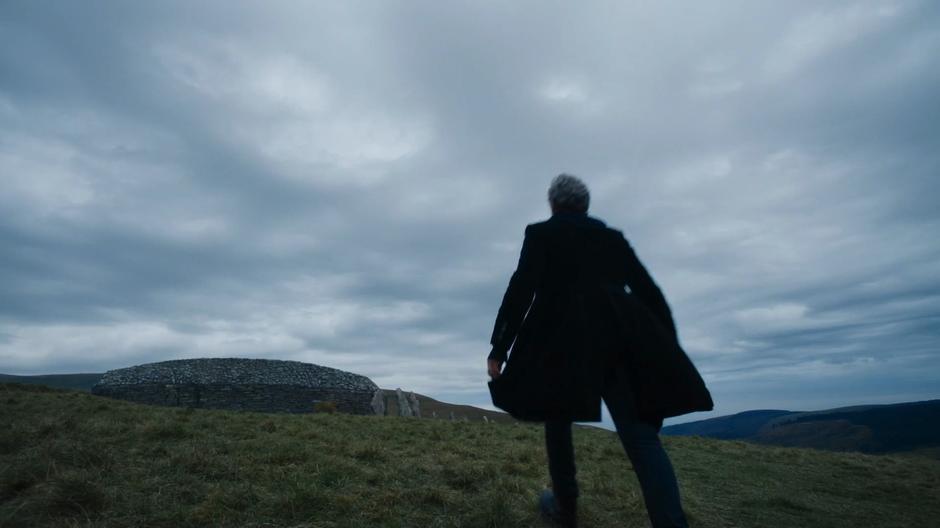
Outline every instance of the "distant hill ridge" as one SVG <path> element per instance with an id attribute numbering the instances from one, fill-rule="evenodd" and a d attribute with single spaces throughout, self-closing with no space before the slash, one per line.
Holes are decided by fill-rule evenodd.
<path id="1" fill-rule="evenodd" d="M 482 409 L 475 406 L 446 403 L 421 394 L 415 393 L 420 405 L 423 417 L 428 418 L 450 419 L 452 415 L 455 420 L 483 421 L 484 417 L 489 421 L 506 422 L 515 421 L 508 414 L 497 411 Z M 79 374 L 21 375 L 0 374 L 0 383 L 16 383 L 90 392 L 92 388 L 102 377 L 104 373 L 81 373 Z M 387 401 L 390 407 L 388 411 L 389 415 L 396 415 L 398 410 L 394 389 L 383 389 L 388 397 Z"/>
<path id="2" fill-rule="evenodd" d="M 781 410 L 757 410 L 665 427 L 662 433 L 668 435 L 693 435 L 730 440 L 742 440 L 779 446 L 812 448 L 841 451 L 859 451 L 869 453 L 884 453 L 935 449 L 940 448 L 940 399 L 928 401 L 856 406 L 809 412 L 800 412 Z"/>
<path id="3" fill-rule="evenodd" d="M 89 393 L 92 387 L 101 379 L 104 373 L 79 373 L 77 374 L 24 375 L 20 375 L 0 374 L 0 382 L 9 383 L 17 383 L 33 385 L 41 385 L 58 388 L 84 391 Z"/>

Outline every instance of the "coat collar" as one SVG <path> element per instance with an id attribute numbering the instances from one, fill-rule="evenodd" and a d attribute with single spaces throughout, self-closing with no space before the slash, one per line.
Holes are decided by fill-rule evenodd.
<path id="1" fill-rule="evenodd" d="M 557 212 L 552 215 L 549 221 L 558 222 L 572 223 L 586 226 L 597 227 L 606 227 L 606 223 L 599 219 L 590 216 L 585 213 Z"/>

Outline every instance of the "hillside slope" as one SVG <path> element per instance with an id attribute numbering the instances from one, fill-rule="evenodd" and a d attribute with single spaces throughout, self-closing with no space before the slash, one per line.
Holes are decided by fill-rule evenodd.
<path id="1" fill-rule="evenodd" d="M 534 495 L 547 481 L 541 428 L 531 425 L 344 415 L 276 415 L 142 406 L 76 392 L 9 384 L 0 388 L 0 522 L 5 526 L 139 526 L 448 527 L 515 527 L 542 526 L 533 508 Z M 690 522 L 697 527 L 747 527 L 930 526 L 940 515 L 940 463 L 929 459 L 822 452 L 707 439 L 678 437 L 665 439 L 681 482 Z M 575 438 L 583 496 L 583 525 L 596 528 L 646 525 L 643 503 L 629 465 L 613 432 L 577 427 Z"/>
<path id="2" fill-rule="evenodd" d="M 452 412 L 455 420 L 483 421 L 484 417 L 489 421 L 495 421 L 504 423 L 515 421 L 512 417 L 505 412 L 487 410 L 472 406 L 447 403 L 416 393 L 415 395 L 418 400 L 423 418 L 449 419 Z M 398 416 L 398 406 L 395 390 L 383 389 L 387 397 L 388 407 L 386 414 L 392 416 Z"/>

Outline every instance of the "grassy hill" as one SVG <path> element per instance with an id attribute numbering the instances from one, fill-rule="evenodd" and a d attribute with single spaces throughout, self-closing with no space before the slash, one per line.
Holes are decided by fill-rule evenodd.
<path id="1" fill-rule="evenodd" d="M 7 384 L 0 387 L 0 526 L 11 527 L 76 526 L 419 527 L 542 527 L 534 509 L 534 494 L 547 483 L 543 437 L 539 426 L 516 423 L 491 423 L 324 414 L 280 415 L 151 407 L 43 387 Z M 679 476 L 690 521 L 697 527 L 746 527 L 929 526 L 940 516 L 940 462 L 923 458 L 821 452 L 691 437 L 673 437 L 665 440 Z M 642 501 L 629 464 L 612 432 L 586 427 L 575 430 L 582 498 L 584 527 L 647 526 Z"/>
<path id="2" fill-rule="evenodd" d="M 415 393 L 419 402 L 423 417 L 430 417 L 435 414 L 438 418 L 449 419 L 451 412 L 457 420 L 482 421 L 484 416 L 490 421 L 507 422 L 513 421 L 512 417 L 505 413 L 477 408 L 472 406 L 446 403 L 424 395 Z M 101 377 L 102 373 L 90 373 L 86 374 L 66 374 L 32 375 L 24 376 L 4 374 L 0 374 L 0 383 L 16 383 L 90 392 L 92 387 Z M 398 413 L 396 391 L 389 389 L 383 389 L 386 395 L 389 406 L 387 414 L 395 417 Z"/>

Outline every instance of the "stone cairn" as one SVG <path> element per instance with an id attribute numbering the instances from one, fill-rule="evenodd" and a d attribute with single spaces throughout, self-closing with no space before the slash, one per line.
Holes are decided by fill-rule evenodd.
<path id="1" fill-rule="evenodd" d="M 93 394 L 143 403 L 160 405 L 265 412 L 310 413 L 318 402 L 331 402 L 342 412 L 358 414 L 370 414 L 374 412 L 370 403 L 379 387 L 369 379 L 360 375 L 323 366 L 293 361 L 235 358 L 204 358 L 158 362 L 108 371 L 91 390 Z"/>
<path id="2" fill-rule="evenodd" d="M 388 415 L 395 412 L 402 417 L 422 417 L 420 401 L 416 394 L 397 388 L 392 395 L 364 376 L 327 367 L 293 361 L 235 358 L 205 358 L 158 362 L 108 371 L 92 389 L 92 394 L 147 404 L 183 407 L 267 412 L 314 413 L 318 403 L 332 402 L 341 413 Z M 447 417 L 452 421 L 468 421 L 466 416 L 458 417 L 450 410 Z M 430 416 L 438 419 L 437 412 L 431 411 Z M 481 419 L 486 423 L 493 421 L 485 416 Z"/>

